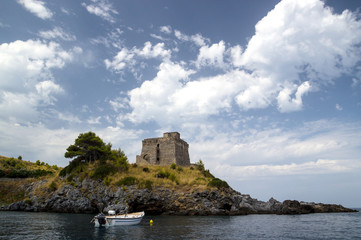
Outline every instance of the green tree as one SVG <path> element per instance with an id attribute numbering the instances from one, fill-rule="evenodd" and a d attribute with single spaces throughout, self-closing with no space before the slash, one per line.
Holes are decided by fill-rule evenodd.
<path id="1" fill-rule="evenodd" d="M 100 137 L 96 136 L 96 134 L 92 132 L 86 133 L 81 133 L 75 141 L 75 143 L 71 145 L 67 148 L 67 152 L 64 154 L 65 158 L 74 158 L 73 162 L 74 161 L 79 162 L 83 160 L 89 162 L 99 160 L 103 162 L 111 155 L 111 143 L 105 144 Z"/>
<path id="2" fill-rule="evenodd" d="M 119 148 L 120 149 L 112 150 L 111 151 L 111 158 L 114 162 L 114 166 L 120 170 L 128 171 L 127 170 L 129 169 L 129 165 L 128 160 L 124 152 Z"/>

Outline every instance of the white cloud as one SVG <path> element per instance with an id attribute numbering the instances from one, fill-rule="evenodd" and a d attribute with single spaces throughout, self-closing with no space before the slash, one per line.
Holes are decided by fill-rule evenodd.
<path id="1" fill-rule="evenodd" d="M 335 106 L 336 110 L 341 111 L 343 110 L 343 107 L 341 105 L 337 104 Z"/>
<path id="2" fill-rule="evenodd" d="M 161 36 L 154 34 L 150 34 L 150 36 L 161 41 L 166 41 L 164 40 L 166 39 Z"/>
<path id="3" fill-rule="evenodd" d="M 229 49 L 232 64 L 237 67 L 241 66 L 242 64 L 242 57 L 241 57 L 243 50 L 241 46 L 237 45 Z"/>
<path id="4" fill-rule="evenodd" d="M 88 124 L 100 124 L 101 123 L 100 120 L 102 117 L 100 116 L 96 117 L 90 117 L 87 121 Z"/>
<path id="5" fill-rule="evenodd" d="M 310 84 L 307 81 L 298 86 L 295 95 L 295 97 L 291 99 L 291 96 L 290 96 L 293 92 L 293 90 L 288 88 L 284 88 L 283 90 L 279 92 L 279 94 L 277 98 L 280 112 L 286 112 L 297 111 L 302 109 L 302 96 L 308 92 L 311 88 Z"/>
<path id="6" fill-rule="evenodd" d="M 221 41 L 217 44 L 218 43 L 213 44 L 210 46 L 202 46 L 199 51 L 199 54 L 197 58 L 196 65 L 198 68 L 202 66 L 211 66 L 220 67 L 220 68 L 224 67 L 223 56 L 223 55 L 225 51 L 225 42 Z"/>
<path id="7" fill-rule="evenodd" d="M 146 58 L 144 59 L 154 58 L 169 59 L 171 55 L 171 51 L 169 50 L 164 49 L 164 43 L 159 43 L 153 46 L 152 45 L 150 42 L 146 42 L 144 45 L 143 49 L 139 49 L 135 48 L 133 50 L 134 53 L 141 57 Z"/>
<path id="8" fill-rule="evenodd" d="M 146 81 L 138 88 L 132 90 L 129 94 L 129 105 L 132 110 L 130 117 L 132 121 L 137 122 L 153 120 L 161 124 L 173 122 L 195 121 L 211 115 L 215 116 L 221 112 L 230 113 L 232 107 L 237 106 L 242 110 L 266 108 L 272 105 L 277 105 L 279 112 L 286 112 L 299 111 L 303 109 L 303 98 L 312 91 L 317 91 L 326 84 L 330 84 L 333 80 L 342 74 L 347 74 L 361 58 L 360 50 L 361 36 L 361 24 L 351 12 L 345 11 L 340 15 L 335 14 L 321 2 L 316 0 L 298 1 L 283 0 L 267 16 L 257 23 L 255 33 L 244 52 L 239 44 L 226 50 L 226 43 L 222 41 L 209 45 L 202 43 L 195 63 L 198 71 L 205 66 L 218 66 L 223 73 L 206 78 L 197 77 L 185 80 L 177 77 L 172 81 L 157 77 L 150 81 Z M 136 56 L 144 58 L 149 57 L 163 56 L 163 62 L 168 55 L 163 44 L 159 46 L 159 52 L 164 54 L 157 54 L 154 47 L 148 41 L 142 49 L 122 50 L 112 61 L 106 60 L 107 67 L 114 70 L 120 70 L 130 63 L 129 58 L 134 61 Z M 193 41 L 196 35 L 188 36 L 175 29 L 174 34 L 180 41 Z M 158 75 L 166 71 L 160 67 Z M 195 70 L 187 70 L 193 74 Z M 179 65 L 187 66 L 185 62 Z M 231 66 L 226 65 L 231 62 Z"/>
<path id="9" fill-rule="evenodd" d="M 18 40 L 10 43 L 4 43 L 0 45 L 0 73 L 2 77 L 0 84 L 2 90 L 12 90 L 21 91 L 21 89 L 27 89 L 35 86 L 36 83 L 40 80 L 48 80 L 52 78 L 49 70 L 53 68 L 62 68 L 66 62 L 71 61 L 72 57 L 71 53 L 62 50 L 58 44 L 53 42 L 45 43 L 47 42 L 35 41 L 31 40 L 23 41 Z"/>
<path id="10" fill-rule="evenodd" d="M 288 175 L 293 176 L 302 175 L 306 175 L 332 174 L 344 172 L 353 172 L 361 169 L 361 162 L 353 160 L 339 160 L 319 159 L 319 160 L 301 163 L 297 164 L 295 163 L 279 165 L 271 165 L 267 164 L 261 165 L 237 166 L 233 166 L 225 164 L 217 166 L 215 170 L 218 173 L 229 178 L 238 179 L 236 180 L 246 179 L 248 180 L 254 178 L 258 179 L 263 177 L 280 176 Z"/>
<path id="11" fill-rule="evenodd" d="M 121 109 L 127 108 L 128 107 L 128 103 L 126 98 L 125 98 L 118 97 L 113 100 L 109 100 L 109 103 L 113 109 L 113 110 L 117 112 L 118 111 Z"/>
<path id="12" fill-rule="evenodd" d="M 57 119 L 68 122 L 72 124 L 75 124 L 82 123 L 82 122 L 79 118 L 79 117 L 74 115 L 74 114 L 67 112 L 62 112 L 54 111 L 55 110 L 51 111 L 52 116 L 56 116 Z"/>
<path id="13" fill-rule="evenodd" d="M 204 37 L 200 34 L 190 35 L 191 36 L 184 34 L 178 30 L 174 30 L 174 35 L 175 33 L 176 38 L 182 41 L 188 41 L 192 42 L 198 46 L 205 46 L 207 41 L 208 43 L 209 41 L 209 39 Z"/>
<path id="14" fill-rule="evenodd" d="M 168 95 L 169 96 L 182 86 L 182 81 L 186 80 L 193 71 L 187 70 L 178 64 L 176 64 L 169 62 L 163 62 L 160 66 L 156 77 L 152 80 L 143 82 L 139 88 L 134 89 L 129 92 L 129 104 L 133 111 L 128 116 L 129 120 L 136 122 L 148 121 L 156 119 L 159 120 L 167 118 L 169 103 Z"/>
<path id="15" fill-rule="evenodd" d="M 76 39 L 76 37 L 75 36 L 65 32 L 62 28 L 58 27 L 56 27 L 52 30 L 46 31 L 40 31 L 39 34 L 42 37 L 48 39 L 59 39 L 59 38 L 65 41 L 75 41 Z"/>
<path id="16" fill-rule="evenodd" d="M 123 45 L 123 40 L 122 35 L 124 32 L 118 28 L 114 29 L 116 30 L 111 31 L 104 36 L 99 36 L 90 40 L 91 43 L 94 44 L 102 44 L 107 47 L 113 47 L 119 49 L 121 49 Z"/>
<path id="17" fill-rule="evenodd" d="M 118 72 L 122 70 L 129 64 L 134 64 L 133 57 L 134 59 L 134 53 L 133 53 L 126 48 L 122 48 L 113 59 L 112 61 L 105 59 L 105 62 L 104 60 L 107 69 L 110 69 L 114 71 Z"/>
<path id="18" fill-rule="evenodd" d="M 200 124 L 198 123 L 196 128 L 192 129 L 188 126 L 182 132 L 185 139 L 192 138 L 188 142 L 190 145 L 190 153 L 192 161 L 205 160 L 208 168 L 218 176 L 222 177 L 228 180 L 235 180 L 266 176 L 292 174 L 304 175 L 322 173 L 348 172 L 356 171 L 355 167 L 361 168 L 361 159 L 357 157 L 360 153 L 360 143 L 358 140 L 361 129 L 360 124 L 344 123 L 326 120 L 319 120 L 321 121 L 308 122 L 301 126 L 295 126 L 289 129 L 280 127 L 267 129 L 247 128 L 242 130 L 232 131 L 227 127 L 227 123 Z M 229 168 L 234 169 L 234 173 L 230 175 Z"/>
<path id="19" fill-rule="evenodd" d="M 159 43 L 153 46 L 150 42 L 146 42 L 141 50 L 135 47 L 131 48 L 133 49 L 122 48 L 113 59 L 114 60 L 105 59 L 104 63 L 105 63 L 107 69 L 112 70 L 116 72 L 121 72 L 124 68 L 129 67 L 133 67 L 137 63 L 136 58 L 144 59 L 159 58 L 164 61 L 168 61 L 171 56 L 171 50 L 164 49 L 164 43 Z"/>
<path id="20" fill-rule="evenodd" d="M 43 81 L 36 84 L 35 87 L 37 92 L 41 98 L 41 99 L 45 104 L 50 105 L 48 104 L 53 104 L 56 100 L 54 96 L 52 96 L 52 94 L 56 94 L 63 93 L 64 91 L 61 87 L 53 82 L 48 80 L 49 81 Z"/>
<path id="21" fill-rule="evenodd" d="M 340 15 L 334 14 L 330 8 L 325 7 L 323 1 L 313 0 L 283 0 L 256 25 L 256 32 L 249 42 L 239 61 L 239 49 L 234 50 L 233 55 L 238 56 L 233 62 L 236 67 L 241 65 L 261 77 L 271 78 L 273 88 L 264 90 L 273 91 L 272 96 L 277 96 L 280 111 L 286 112 L 302 109 L 302 96 L 310 90 L 310 85 L 315 90 L 326 84 L 332 83 L 334 79 L 344 74 L 348 74 L 355 65 L 360 60 L 361 24 L 356 15 L 346 10 Z M 296 96 L 292 100 L 290 96 L 296 91 Z"/>
<path id="22" fill-rule="evenodd" d="M 91 0 L 92 2 L 91 4 L 87 4 L 83 2 L 82 4 L 87 10 L 90 13 L 100 17 L 105 20 L 110 22 L 113 23 L 115 22 L 115 18 L 114 18 L 113 14 L 118 14 L 118 13 L 112 5 L 111 3 L 110 3 L 106 0 Z"/>
<path id="23" fill-rule="evenodd" d="M 161 26 L 160 29 L 160 31 L 167 34 L 171 34 L 172 33 L 172 29 L 171 26 Z"/>
<path id="24" fill-rule="evenodd" d="M 45 20 L 50 18 L 54 15 L 53 14 L 49 9 L 45 7 L 45 3 L 43 1 L 37 0 L 18 0 L 18 3 L 22 5 L 29 11 L 34 14 L 38 17 Z"/>
<path id="25" fill-rule="evenodd" d="M 34 40 L 22 41 L 19 40 L 11 43 L 4 43 L 0 45 L 0 76 L 2 76 L 0 80 L 0 118 L 15 118 L 19 121 L 29 122 L 37 120 L 37 106 L 53 104 L 56 100 L 55 95 L 65 92 L 60 85 L 55 83 L 51 70 L 54 68 L 62 68 L 68 62 L 72 60 L 72 52 L 66 52 L 56 43 L 52 42 L 32 41 Z"/>

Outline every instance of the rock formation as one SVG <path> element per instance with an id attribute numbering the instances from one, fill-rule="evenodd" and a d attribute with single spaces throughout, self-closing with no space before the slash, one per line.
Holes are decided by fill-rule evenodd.
<path id="1" fill-rule="evenodd" d="M 235 215 L 258 214 L 300 214 L 334 212 L 351 212 L 355 210 L 345 208 L 340 205 L 308 203 L 287 200 L 282 203 L 272 198 L 266 202 L 251 198 L 248 194 L 242 194 L 230 188 L 222 189 L 211 189 L 195 191 L 191 190 L 184 191 L 167 189 L 168 188 L 158 187 L 151 190 L 147 189 L 139 189 L 135 186 L 121 187 L 107 187 L 102 182 L 89 179 L 80 180 L 76 177 L 73 184 L 66 184 L 57 190 L 53 191 L 47 188 L 49 184 L 46 180 L 30 183 L 23 186 L 25 193 L 30 199 L 1 206 L 0 210 L 21 211 L 41 211 L 56 212 L 79 213 L 97 213 L 101 211 L 105 212 L 112 208 L 118 212 L 144 211 L 148 214 L 189 215 Z M 41 193 L 40 189 L 47 189 Z"/>

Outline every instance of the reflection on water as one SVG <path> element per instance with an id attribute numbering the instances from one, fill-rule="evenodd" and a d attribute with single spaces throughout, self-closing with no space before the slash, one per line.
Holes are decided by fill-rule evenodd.
<path id="1" fill-rule="evenodd" d="M 0 212 L 0 239 L 17 239 L 21 240 L 26 239 L 50 239 L 52 240 L 61 239 L 138 239 L 252 239 L 355 239 L 360 238 L 361 230 L 361 213 L 353 213 L 316 214 L 304 215 L 288 216 L 270 215 L 257 215 L 225 217 L 197 217 L 175 216 L 146 216 L 139 225 L 131 226 L 119 226 L 104 228 L 95 228 L 90 222 L 94 215 L 86 214 L 31 213 L 25 212 Z M 151 227 L 149 223 L 151 218 L 154 222 Z"/>

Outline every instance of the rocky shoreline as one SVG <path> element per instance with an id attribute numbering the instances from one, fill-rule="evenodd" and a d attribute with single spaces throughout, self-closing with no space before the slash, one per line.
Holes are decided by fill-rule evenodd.
<path id="1" fill-rule="evenodd" d="M 47 180 L 39 181 L 21 185 L 28 199 L 1 206 L 0 210 L 5 211 L 59 212 L 60 213 L 92 213 L 105 212 L 111 209 L 121 212 L 144 211 L 148 214 L 181 215 L 236 215 L 259 214 L 301 214 L 318 213 L 341 212 L 357 212 L 337 204 L 308 203 L 291 200 L 280 202 L 272 198 L 269 201 L 265 202 L 252 198 L 247 194 L 242 194 L 230 188 L 222 189 L 192 190 L 173 190 L 161 187 L 156 187 L 151 190 L 147 189 L 137 189 L 136 186 L 118 187 L 108 187 L 101 182 L 89 179 L 85 179 L 80 181 L 77 178 L 73 184 L 67 184 L 56 190 L 51 190 L 47 187 L 49 184 Z"/>

